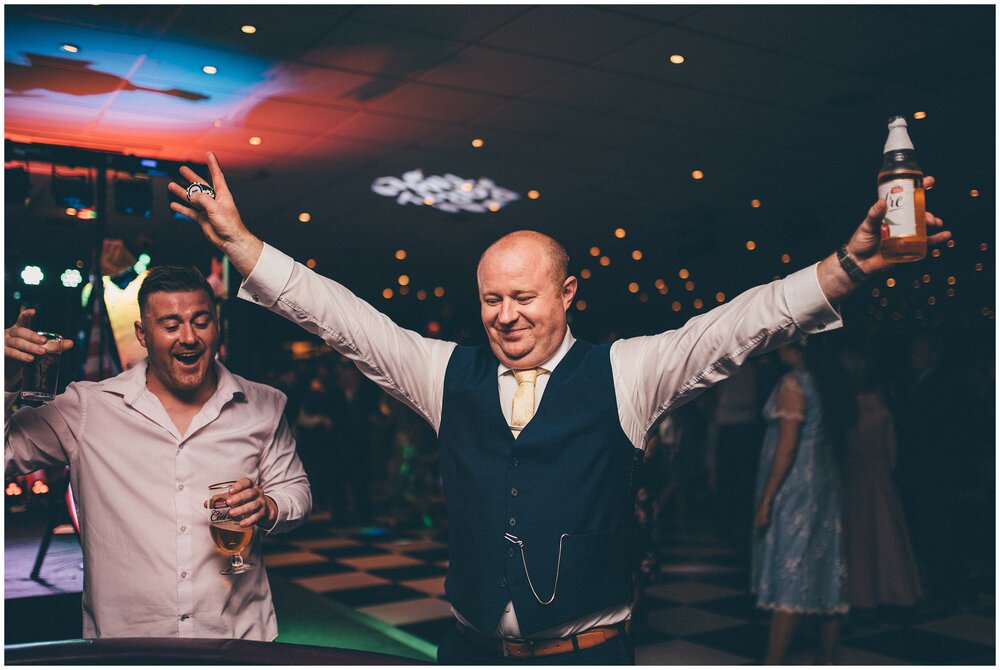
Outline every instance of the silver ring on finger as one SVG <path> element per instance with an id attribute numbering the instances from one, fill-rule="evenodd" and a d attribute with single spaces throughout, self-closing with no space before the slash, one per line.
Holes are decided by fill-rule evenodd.
<path id="1" fill-rule="evenodd" d="M 194 182 L 189 185 L 186 190 L 186 195 L 189 202 L 192 202 L 192 198 L 199 193 L 205 193 L 215 200 L 216 195 L 213 187 L 207 184 L 199 182 Z"/>

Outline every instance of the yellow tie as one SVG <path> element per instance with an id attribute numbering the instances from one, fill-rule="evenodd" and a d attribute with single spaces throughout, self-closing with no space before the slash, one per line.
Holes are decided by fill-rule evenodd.
<path id="1" fill-rule="evenodd" d="M 516 439 L 524 427 L 532 418 L 535 410 L 535 384 L 538 374 L 543 370 L 539 368 L 527 369 L 529 370 L 514 371 L 514 375 L 518 385 L 514 395 L 511 419 L 511 430 L 513 435 Z"/>

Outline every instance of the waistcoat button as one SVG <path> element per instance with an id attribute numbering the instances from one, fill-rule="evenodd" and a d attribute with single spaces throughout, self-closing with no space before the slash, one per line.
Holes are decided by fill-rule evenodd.
<path id="1" fill-rule="evenodd" d="M 512 517 L 511 517 L 508 522 L 511 527 L 516 526 L 517 520 L 516 522 L 516 518 Z"/>
<path id="2" fill-rule="evenodd" d="M 508 548 L 507 551 L 507 556 L 509 557 L 513 557 L 515 553 L 514 549 L 512 548 Z"/>
<path id="3" fill-rule="evenodd" d="M 511 462 L 514 467 L 517 467 L 519 464 L 519 459 L 515 457 L 513 457 Z"/>
<path id="4" fill-rule="evenodd" d="M 507 586 L 507 582 L 506 578 L 502 578 L 500 582 L 500 586 L 504 588 Z"/>
<path id="5" fill-rule="evenodd" d="M 518 495 L 518 491 L 516 488 L 512 488 L 510 492 L 510 493 L 512 496 L 516 496 Z"/>

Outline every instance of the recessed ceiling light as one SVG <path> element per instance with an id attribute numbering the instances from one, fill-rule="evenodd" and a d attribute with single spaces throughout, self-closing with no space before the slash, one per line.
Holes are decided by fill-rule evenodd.
<path id="1" fill-rule="evenodd" d="M 400 249 L 395 252 L 395 258 L 398 260 L 405 260 L 407 257 L 407 253 L 404 249 Z"/>
<path id="2" fill-rule="evenodd" d="M 496 212 L 500 210 L 500 206 L 498 203 L 492 202 L 490 203 L 489 203 L 487 207 L 490 212 Z"/>
<path id="3" fill-rule="evenodd" d="M 923 119 L 927 116 L 926 112 L 922 111 L 918 111 L 913 114 L 914 119 Z"/>
<path id="4" fill-rule="evenodd" d="M 314 259 L 308 259 L 306 263 L 306 266 L 311 269 L 315 268 L 318 262 Z"/>
<path id="5" fill-rule="evenodd" d="M 617 228 L 616 230 L 615 228 L 614 234 L 616 238 L 621 239 L 625 238 L 627 234 L 625 229 L 621 228 Z"/>
<path id="6" fill-rule="evenodd" d="M 307 212 L 303 212 L 298 215 L 298 220 L 303 223 L 308 223 L 311 219 L 311 215 Z"/>
<path id="7" fill-rule="evenodd" d="M 604 267 L 608 267 L 611 263 L 611 259 L 608 256 L 604 255 L 606 256 L 602 256 L 599 260 L 600 265 Z"/>
<path id="8" fill-rule="evenodd" d="M 535 190 L 529 190 L 527 193 L 528 198 L 534 200 L 539 199 L 540 195 L 539 191 Z"/>
<path id="9" fill-rule="evenodd" d="M 637 249 L 632 251 L 631 256 L 633 260 L 638 261 L 642 259 L 643 257 L 643 253 L 639 250 Z"/>
<path id="10" fill-rule="evenodd" d="M 669 57 L 670 62 L 674 64 L 681 64 L 685 62 L 685 57 L 679 54 L 674 54 Z"/>
<path id="11" fill-rule="evenodd" d="M 591 247 L 589 252 L 591 256 L 596 257 L 600 256 L 601 252 L 600 248 L 596 246 L 592 247 Z"/>
<path id="12" fill-rule="evenodd" d="M 484 140 L 483 140 L 479 138 L 476 138 L 471 141 L 472 146 L 475 148 L 480 148 L 484 146 Z"/>
<path id="13" fill-rule="evenodd" d="M 630 282 L 628 286 L 628 289 L 630 293 L 637 293 L 639 290 L 639 284 L 635 282 Z"/>
<path id="14" fill-rule="evenodd" d="M 692 178 L 696 180 L 700 180 L 704 178 L 704 173 L 700 170 L 696 170 L 691 173 Z"/>
<path id="15" fill-rule="evenodd" d="M 254 34 L 257 30 L 255 26 L 251 25 L 243 25 L 241 28 L 242 32 L 246 34 Z"/>
<path id="16" fill-rule="evenodd" d="M 752 208 L 760 208 L 761 206 L 761 201 L 758 199 L 753 199 L 750 204 Z"/>
<path id="17" fill-rule="evenodd" d="M 383 290 L 382 294 L 383 298 L 387 299 L 391 299 L 392 298 L 394 293 L 392 289 L 388 288 L 387 288 Z"/>
<path id="18" fill-rule="evenodd" d="M 262 139 L 261 138 L 257 136 L 252 136 L 254 137 L 250 137 L 248 141 L 250 145 L 256 146 L 260 145 L 262 143 Z"/>
<path id="19" fill-rule="evenodd" d="M 405 275 L 400 275 L 397 280 L 400 286 L 406 286 L 410 283 L 410 279 L 407 275 L 403 274 Z"/>
<path id="20" fill-rule="evenodd" d="M 439 298 L 443 297 L 445 294 L 445 290 L 444 288 L 439 286 L 434 289 L 434 295 Z"/>
<path id="21" fill-rule="evenodd" d="M 980 194 L 978 190 L 976 189 L 972 189 L 969 193 L 970 197 L 977 198 Z"/>
<path id="22" fill-rule="evenodd" d="M 217 74 L 218 70 L 215 66 L 207 65 L 202 68 L 202 71 L 205 73 L 211 75 Z"/>
<path id="23" fill-rule="evenodd" d="M 678 276 L 682 279 L 686 279 L 688 278 L 690 273 L 687 269 L 683 268 L 678 272 Z"/>
<path id="24" fill-rule="evenodd" d="M 78 53 L 80 49 L 79 46 L 69 43 L 65 43 L 60 46 L 60 50 L 69 53 Z"/>
<path id="25" fill-rule="evenodd" d="M 748 240 L 750 241 L 747 241 L 745 246 L 747 250 L 752 251 L 756 249 L 756 243 L 752 240 Z"/>

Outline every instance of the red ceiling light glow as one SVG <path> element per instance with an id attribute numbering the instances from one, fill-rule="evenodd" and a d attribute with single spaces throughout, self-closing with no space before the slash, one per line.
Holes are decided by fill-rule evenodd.
<path id="1" fill-rule="evenodd" d="M 479 138 L 476 138 L 471 141 L 471 145 L 475 148 L 479 148 L 483 147 L 485 143 L 483 139 Z"/>
<path id="2" fill-rule="evenodd" d="M 262 143 L 262 139 L 257 136 L 253 136 L 248 139 L 249 144 L 254 146 L 258 146 Z"/>
<path id="3" fill-rule="evenodd" d="M 256 33 L 256 27 L 250 24 L 241 26 L 241 31 L 246 34 L 252 34 Z"/>
<path id="4" fill-rule="evenodd" d="M 692 178 L 695 180 L 700 180 L 704 178 L 704 173 L 700 170 L 694 170 L 691 174 Z"/>
<path id="5" fill-rule="evenodd" d="M 679 54 L 674 54 L 669 57 L 669 61 L 674 64 L 681 64 L 685 62 L 684 56 Z"/>
<path id="6" fill-rule="evenodd" d="M 918 111 L 913 114 L 913 118 L 919 120 L 926 118 L 927 114 L 923 111 Z"/>
<path id="7" fill-rule="evenodd" d="M 527 193 L 527 197 L 530 199 L 535 200 L 539 199 L 540 195 L 539 191 L 535 190 L 529 190 Z"/>

